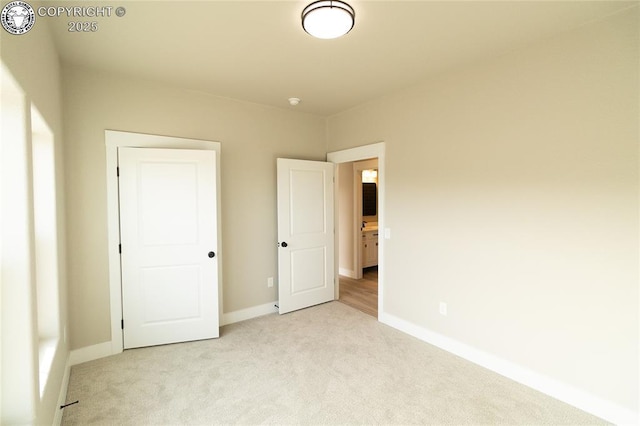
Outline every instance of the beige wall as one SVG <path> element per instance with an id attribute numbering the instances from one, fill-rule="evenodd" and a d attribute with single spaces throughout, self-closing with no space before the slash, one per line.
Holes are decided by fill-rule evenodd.
<path id="1" fill-rule="evenodd" d="M 267 288 L 267 277 L 277 277 L 276 190 L 276 157 L 285 157 L 316 160 L 325 159 L 325 118 L 218 97 L 70 66 L 64 66 L 64 110 L 67 171 L 70 309 L 72 350 L 111 340 L 107 243 L 105 152 L 104 130 L 108 129 L 218 141 L 221 145 L 221 168 L 223 307 L 225 313 L 277 301 L 277 286 Z"/>
<path id="2" fill-rule="evenodd" d="M 386 144 L 386 224 L 393 236 L 385 244 L 385 312 L 637 412 L 638 408 L 638 281 L 638 174 L 639 86 L 638 7 L 624 13 L 494 59 L 448 73 L 416 87 L 331 117 L 328 124 L 329 152 L 383 140 Z M 448 302 L 448 317 L 438 314 L 439 301 Z"/>
<path id="3" fill-rule="evenodd" d="M 354 241 L 354 195 L 353 162 L 337 164 L 338 176 L 338 201 L 339 209 L 338 213 L 339 241 L 339 265 L 340 273 L 347 276 L 355 276 Z"/>
<path id="4" fill-rule="evenodd" d="M 58 254 L 58 273 L 60 312 L 60 327 L 59 334 L 62 338 L 67 322 L 67 301 L 65 241 L 64 176 L 61 105 L 62 98 L 59 61 L 46 24 L 39 21 L 28 34 L 17 36 L 11 35 L 1 29 L 0 44 L 2 61 L 24 92 L 27 105 L 34 104 L 53 133 L 55 154 Z M 61 340 L 52 364 L 48 384 L 42 397 L 35 396 L 35 405 L 26 399 L 20 406 L 3 407 L 0 423 L 20 423 L 51 424 L 58 409 L 56 405 L 65 370 L 65 364 L 69 353 L 67 343 Z M 27 383 L 27 373 L 15 383 L 2 382 L 2 394 L 20 394 L 26 386 L 38 390 L 37 371 L 35 371 L 34 383 Z M 3 323 L 14 330 L 22 325 L 18 318 L 6 318 L 3 314 Z M 24 330 L 31 335 L 37 352 L 38 332 L 34 321 L 32 330 Z M 37 361 L 37 355 L 20 350 L 19 357 L 26 361 L 32 357 Z M 3 365 L 4 372 L 22 368 L 22 364 Z M 31 308 L 34 313 L 37 309 L 35 295 L 31 294 Z M 3 339 L 3 351 L 17 348 L 7 346 Z M 1 144 L 10 144 L 11 140 L 3 140 Z M 29 283 L 23 281 L 20 285 L 27 287 Z M 25 183 L 16 181 L 17 186 Z M 28 421 L 22 416 L 29 416 Z"/>
<path id="5" fill-rule="evenodd" d="M 327 131 L 325 118 L 221 98 L 71 66 L 64 66 L 62 90 L 57 55 L 41 23 L 23 37 L 1 36 L 2 58 L 54 132 L 56 147 L 62 322 L 66 324 L 66 263 L 69 275 L 69 333 L 73 349 L 110 341 L 104 129 L 110 129 L 214 140 L 222 143 L 222 241 L 224 281 L 224 313 L 276 301 L 278 288 L 267 288 L 266 277 L 276 277 L 275 157 L 324 159 L 325 153 L 382 140 L 386 142 L 386 222 L 393 238 L 385 242 L 385 308 L 388 313 L 633 410 L 638 410 L 638 104 L 638 9 L 494 59 L 446 74 L 422 85 L 330 118 Z M 35 413 L 40 423 L 50 423 L 58 390 L 52 387 Z M 54 362 L 54 382 L 61 382 L 65 355 Z M 66 186 L 62 186 L 62 129 L 64 123 Z M 438 315 L 438 302 L 448 302 L 449 316 Z M 66 234 L 63 201 L 67 197 Z M 65 234 L 70 253 L 64 255 Z"/>

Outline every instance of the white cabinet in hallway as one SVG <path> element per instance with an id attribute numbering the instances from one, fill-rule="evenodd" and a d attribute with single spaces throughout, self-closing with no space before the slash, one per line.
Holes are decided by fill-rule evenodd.
<path id="1" fill-rule="evenodd" d="M 362 267 L 364 268 L 378 265 L 378 231 L 376 230 L 374 231 L 362 231 L 362 248 L 361 252 L 362 260 Z"/>

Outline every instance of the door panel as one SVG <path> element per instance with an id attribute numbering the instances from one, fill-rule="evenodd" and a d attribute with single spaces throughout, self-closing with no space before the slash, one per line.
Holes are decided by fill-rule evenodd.
<path id="1" fill-rule="evenodd" d="M 278 260 L 279 282 L 279 310 L 281 314 L 332 300 L 334 299 L 334 238 L 333 183 L 334 165 L 330 163 L 285 159 L 277 159 L 278 175 L 278 228 L 279 252 Z"/>
<path id="2" fill-rule="evenodd" d="M 311 234 L 321 234 L 326 233 L 325 200 L 326 195 L 324 190 L 325 176 L 325 170 L 301 170 L 291 169 L 289 174 L 290 190 L 290 232 L 292 236 L 296 235 Z"/>
<path id="3" fill-rule="evenodd" d="M 201 269 L 197 266 L 187 265 L 186 266 L 158 267 L 141 268 L 141 282 L 143 319 L 141 324 L 146 325 L 163 322 L 197 319 L 201 317 L 200 302 L 201 287 L 199 274 Z"/>
<path id="4" fill-rule="evenodd" d="M 192 244 L 198 243 L 198 222 L 197 163 L 180 163 L 161 162 L 157 163 L 140 163 L 139 168 L 139 194 L 138 205 L 139 223 L 142 242 L 145 246 Z M 172 226 L 166 226 L 168 222 Z"/>
<path id="5" fill-rule="evenodd" d="M 327 281 L 325 273 L 327 266 L 327 262 L 326 251 L 324 247 L 314 247 L 314 248 L 295 250 L 291 250 L 291 294 L 294 295 L 323 288 L 327 285 Z"/>
<path id="6" fill-rule="evenodd" d="M 136 148 L 119 148 L 122 285 L 124 329 L 124 348 L 129 348 L 219 337 L 218 308 L 217 258 L 209 258 L 208 253 L 217 251 L 216 184 L 215 151 Z"/>

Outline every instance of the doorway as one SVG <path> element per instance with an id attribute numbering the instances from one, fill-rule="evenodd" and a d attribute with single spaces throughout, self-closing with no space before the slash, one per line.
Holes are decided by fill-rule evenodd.
<path id="1" fill-rule="evenodd" d="M 121 241 L 120 226 L 118 166 L 119 162 L 119 149 L 126 148 L 172 149 L 197 150 L 210 150 L 215 152 L 216 218 L 220 217 L 220 142 L 135 133 L 105 130 L 107 184 L 107 204 L 109 275 L 111 326 L 111 343 L 106 345 L 111 349 L 99 349 L 114 354 L 120 353 L 124 350 L 123 329 L 123 310 L 121 260 L 120 245 Z M 217 275 L 218 289 L 218 304 L 222 299 L 222 253 L 214 253 L 218 261 Z M 219 248 L 222 244 L 220 221 L 216 223 Z M 221 312 L 220 305 L 217 312 Z"/>
<path id="2" fill-rule="evenodd" d="M 390 231 L 384 227 L 384 142 L 327 154 L 329 161 L 337 164 L 336 173 L 336 264 L 338 265 L 336 277 L 336 290 L 335 299 L 351 306 L 377 318 L 383 313 L 384 299 L 384 239 L 390 237 Z M 372 211 L 363 211 L 362 182 L 362 170 L 376 170 L 375 189 L 376 206 L 374 215 Z"/>
<path id="3" fill-rule="evenodd" d="M 364 268 L 363 276 L 359 279 L 355 279 L 342 275 L 339 276 L 339 301 L 374 317 L 378 319 L 378 266 Z"/>
<path id="4" fill-rule="evenodd" d="M 344 303 L 377 318 L 378 292 L 378 248 L 379 244 L 378 211 L 378 159 L 374 158 L 355 162 L 343 163 L 338 165 L 340 177 L 337 186 L 341 203 L 338 212 L 342 232 L 339 241 L 339 269 L 340 273 L 339 280 L 340 285 L 339 300 Z M 349 232 L 352 228 L 357 232 Z"/>

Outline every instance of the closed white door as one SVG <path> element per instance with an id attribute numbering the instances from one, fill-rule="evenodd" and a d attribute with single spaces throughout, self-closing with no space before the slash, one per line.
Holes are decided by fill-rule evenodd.
<path id="1" fill-rule="evenodd" d="M 216 190 L 216 151 L 171 149 L 119 148 L 119 174 L 124 348 L 131 348 L 219 337 Z"/>
<path id="2" fill-rule="evenodd" d="M 329 301 L 334 299 L 334 188 L 333 183 L 334 165 L 330 163 L 278 158 L 277 163 L 278 248 L 279 296 L 279 313 L 282 314 Z"/>

